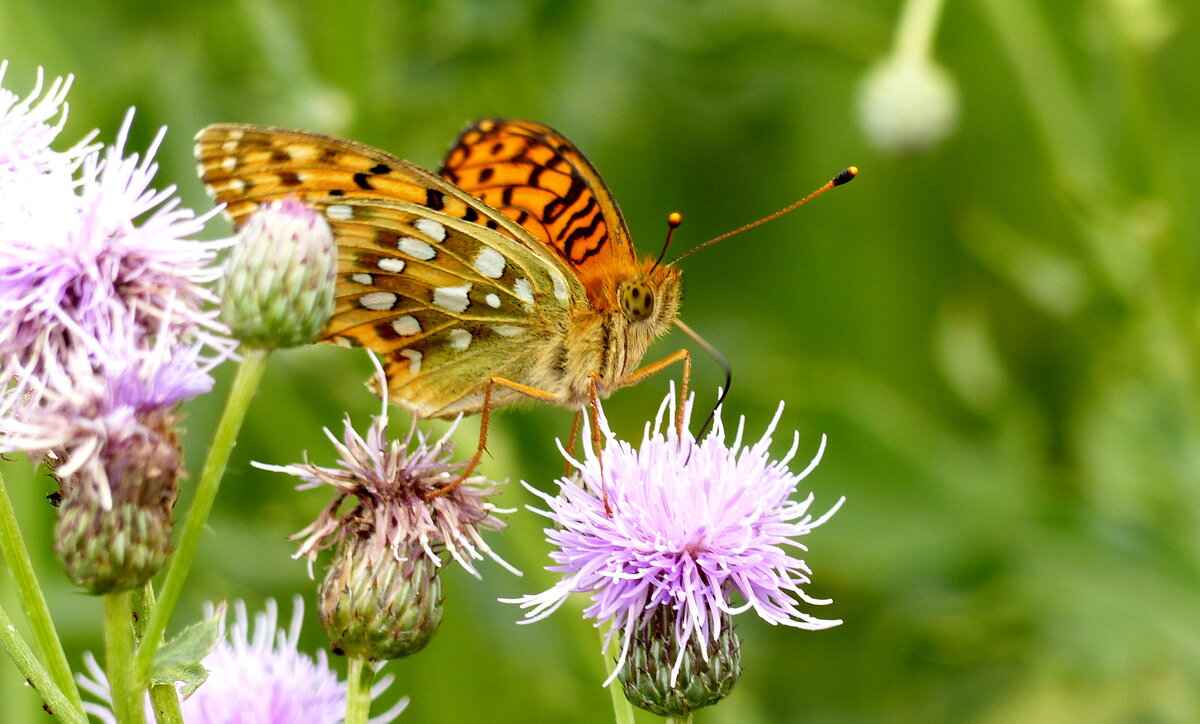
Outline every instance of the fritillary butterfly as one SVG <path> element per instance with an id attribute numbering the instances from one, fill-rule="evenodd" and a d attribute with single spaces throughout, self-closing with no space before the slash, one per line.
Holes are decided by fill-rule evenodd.
<path id="1" fill-rule="evenodd" d="M 680 361 L 690 366 L 686 349 L 646 367 L 638 367 L 650 343 L 677 322 L 680 296 L 680 270 L 637 255 L 617 204 L 593 167 L 571 142 L 546 125 L 486 118 L 467 128 L 450 151 L 439 176 L 373 147 L 320 134 L 238 124 L 211 125 L 198 133 L 196 150 L 201 177 L 238 227 L 264 202 L 294 195 L 322 212 L 331 225 L 340 252 L 335 311 L 322 341 L 369 348 L 383 356 L 390 399 L 422 417 L 447 417 L 505 406 L 531 397 L 575 408 Z"/>
<path id="2" fill-rule="evenodd" d="M 323 212 L 333 230 L 340 254 L 335 310 L 322 341 L 369 348 L 383 357 L 390 399 L 424 418 L 482 412 L 481 442 L 466 471 L 475 466 L 483 449 L 489 410 L 532 398 L 578 409 L 615 389 L 635 383 L 677 362 L 683 362 L 682 393 L 686 398 L 691 356 L 683 349 L 647 366 L 639 366 L 650 343 L 674 325 L 695 336 L 678 318 L 681 271 L 636 253 L 618 206 L 594 167 L 570 141 L 544 124 L 485 118 L 468 127 L 450 150 L 438 176 L 378 149 L 355 142 L 308 132 L 235 124 L 210 125 L 198 134 L 196 151 L 201 177 L 238 227 L 262 203 L 294 195 Z M 854 177 L 849 169 L 820 190 Z"/>

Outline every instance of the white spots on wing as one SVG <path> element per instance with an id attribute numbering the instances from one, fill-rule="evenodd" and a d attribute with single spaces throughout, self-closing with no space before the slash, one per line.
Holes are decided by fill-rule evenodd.
<path id="1" fill-rule="evenodd" d="M 400 336 L 413 336 L 423 332 L 419 320 L 410 315 L 406 315 L 392 320 L 392 329 Z"/>
<path id="2" fill-rule="evenodd" d="M 205 165 L 202 161 L 196 164 L 197 175 L 202 179 L 207 176 L 207 170 Z M 197 155 L 199 155 L 200 151 L 197 145 Z"/>
<path id="3" fill-rule="evenodd" d="M 228 138 L 233 141 L 240 141 L 244 135 L 244 131 L 241 129 L 233 129 L 228 132 Z"/>
<path id="4" fill-rule="evenodd" d="M 343 221 L 353 219 L 353 208 L 344 204 L 337 204 L 326 207 L 325 213 L 328 218 L 336 221 L 338 220 Z"/>
<path id="5" fill-rule="evenodd" d="M 237 150 L 238 146 L 238 139 L 233 139 L 231 136 L 231 140 L 227 140 L 222 144 L 221 149 L 224 153 L 231 154 Z"/>
<path id="6" fill-rule="evenodd" d="M 454 329 L 449 332 L 450 346 L 454 349 L 459 350 L 463 350 L 467 349 L 471 342 L 472 336 L 469 331 L 462 329 Z"/>
<path id="7" fill-rule="evenodd" d="M 506 337 L 511 337 L 519 335 L 523 333 L 524 329 L 525 328 L 513 325 L 493 325 L 492 330 L 498 335 Z"/>
<path id="8" fill-rule="evenodd" d="M 378 268 L 386 272 L 399 274 L 404 270 L 406 263 L 404 260 L 392 258 L 380 258 L 377 262 Z"/>
<path id="9" fill-rule="evenodd" d="M 498 295 L 494 293 L 490 293 L 486 295 L 485 300 L 488 305 L 493 308 L 499 308 L 501 301 Z"/>
<path id="10" fill-rule="evenodd" d="M 245 187 L 245 183 L 240 179 L 234 178 L 229 180 L 228 184 L 228 188 L 232 190 L 236 194 L 243 194 Z"/>
<path id="11" fill-rule="evenodd" d="M 365 286 L 371 286 L 373 283 L 373 279 L 370 274 L 362 273 L 356 273 L 351 275 L 352 281 Z"/>
<path id="12" fill-rule="evenodd" d="M 286 147 L 286 152 L 293 161 L 308 161 L 317 157 L 322 150 L 319 146 L 307 144 L 291 144 Z"/>
<path id="13" fill-rule="evenodd" d="M 224 171 L 231 172 L 237 167 L 237 157 L 229 156 L 221 160 L 220 166 Z"/>
<path id="14" fill-rule="evenodd" d="M 432 259 L 436 256 L 436 252 L 433 247 L 429 244 L 411 237 L 400 237 L 397 244 L 398 249 L 412 257 L 421 260 L 428 260 Z"/>
<path id="15" fill-rule="evenodd" d="M 514 292 L 518 299 L 530 304 L 534 302 L 532 287 L 527 278 L 519 278 L 514 285 Z"/>
<path id="16" fill-rule="evenodd" d="M 478 253 L 473 263 L 473 268 L 483 276 L 488 278 L 495 279 L 503 275 L 505 267 L 505 259 L 499 252 L 489 247 L 484 247 Z"/>
<path id="17" fill-rule="evenodd" d="M 416 374 L 420 372 L 423 356 L 421 352 L 409 349 L 403 349 L 398 353 L 409 360 L 409 370 L 410 374 Z"/>
<path id="18" fill-rule="evenodd" d="M 436 242 L 440 242 L 446 239 L 447 233 L 445 227 L 440 223 L 431 219 L 423 218 L 413 221 L 413 226 Z"/>
<path id="19" fill-rule="evenodd" d="M 468 293 L 473 285 L 469 283 L 460 286 L 434 288 L 433 299 L 433 304 L 454 313 L 460 313 L 466 310 L 469 305 Z"/>
<path id="20" fill-rule="evenodd" d="M 372 292 L 362 295 L 359 299 L 360 304 L 366 309 L 374 311 L 386 311 L 391 309 L 395 304 L 397 300 L 397 295 L 390 292 Z"/>
<path id="21" fill-rule="evenodd" d="M 568 297 L 568 291 L 566 281 L 560 272 L 556 269 L 550 268 L 550 273 L 553 283 L 554 294 L 557 299 L 561 301 L 567 301 Z"/>

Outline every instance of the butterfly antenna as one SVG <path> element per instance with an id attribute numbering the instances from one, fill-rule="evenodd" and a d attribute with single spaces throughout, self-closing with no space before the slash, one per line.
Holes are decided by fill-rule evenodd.
<path id="1" fill-rule="evenodd" d="M 676 326 L 694 341 L 717 362 L 724 372 L 725 380 L 717 400 L 705 421 L 700 431 L 696 436 L 695 440 L 702 440 L 709 430 L 715 419 L 716 413 L 727 396 L 732 382 L 731 368 L 727 360 L 716 348 L 705 340 L 681 320 L 676 318 L 674 322 Z M 686 404 L 686 400 L 679 403 Z"/>
<path id="2" fill-rule="evenodd" d="M 673 264 L 690 255 L 702 249 L 775 219 L 795 209 L 829 190 L 853 180 L 858 174 L 858 167 L 851 166 L 838 174 L 819 188 L 801 199 L 782 209 L 772 214 L 733 230 L 706 242 L 685 252 L 671 262 Z"/>
<path id="3" fill-rule="evenodd" d="M 682 215 L 678 212 L 673 212 L 668 215 L 668 224 L 669 226 L 666 238 L 659 256 L 649 271 L 652 272 L 660 265 L 664 258 L 673 238 L 675 231 L 682 223 Z"/>

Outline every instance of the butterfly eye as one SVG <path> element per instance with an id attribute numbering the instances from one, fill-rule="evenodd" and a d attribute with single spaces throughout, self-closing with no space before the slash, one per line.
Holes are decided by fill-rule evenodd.
<path id="1" fill-rule="evenodd" d="M 636 322 L 645 320 L 652 315 L 655 305 L 655 295 L 649 284 L 642 280 L 635 279 L 624 282 L 618 290 L 619 303 L 623 314 L 630 320 Z"/>

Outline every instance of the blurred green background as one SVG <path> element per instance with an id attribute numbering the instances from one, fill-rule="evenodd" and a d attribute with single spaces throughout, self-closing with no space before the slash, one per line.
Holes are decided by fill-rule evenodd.
<path id="1" fill-rule="evenodd" d="M 1200 268 L 1200 82 L 1200 3 L 1162 0 L 969 0 L 945 4 L 933 51 L 958 88 L 959 116 L 955 132 L 918 153 L 899 157 L 866 140 L 856 101 L 866 74 L 890 53 L 903 3 L 893 0 L 337 2 L 1 0 L 0 55 L 11 60 L 4 86 L 24 96 L 42 65 L 50 76 L 76 74 L 64 143 L 96 127 L 111 142 L 128 106 L 139 109 L 131 149 L 142 150 L 160 125 L 169 126 L 158 175 L 197 210 L 209 207 L 193 169 L 191 137 L 208 122 L 233 121 L 298 127 L 355 138 L 434 169 L 462 125 L 485 114 L 541 120 L 570 136 L 604 173 L 643 252 L 659 248 L 668 211 L 682 211 L 681 250 L 781 207 L 853 163 L 861 179 L 794 214 L 686 259 L 683 318 L 730 358 L 735 382 L 725 411 L 761 431 L 781 398 L 787 402 L 775 451 L 798 429 L 805 458 L 827 432 L 829 451 L 808 480 L 820 512 L 845 494 L 842 512 L 808 538 L 812 595 L 835 600 L 812 613 L 846 623 L 818 633 L 775 628 L 743 615 L 744 678 L 727 701 L 696 715 L 703 722 L 1200 721 Z M 495 601 L 548 587 L 541 518 L 521 509 L 491 545 L 527 574 L 519 579 L 486 562 L 483 581 L 448 569 L 445 624 L 426 652 L 386 667 L 397 678 L 384 701 L 412 696 L 404 721 L 611 721 L 594 634 L 571 607 L 538 624 L 516 627 L 519 610 Z M 346 410 L 364 427 L 377 404 L 363 386 L 369 367 L 362 355 L 325 347 L 278 353 L 249 414 L 175 628 L 198 616 L 204 600 L 244 598 L 251 607 L 316 591 L 285 537 L 303 527 L 328 500 L 326 491 L 292 492 L 289 478 L 249 468 L 248 460 L 333 462 L 321 426 L 338 426 Z M 71 591 L 50 554 L 50 481 L 21 463 L 4 466 L 73 662 L 87 649 L 99 652 L 100 601 Z M 499 503 L 516 508 L 532 501 L 516 480 L 547 487 L 563 465 L 552 440 L 570 430 L 570 411 L 545 407 L 499 414 L 485 473 L 512 481 Z M 637 436 L 669 385 L 666 377 L 615 394 L 606 408 L 622 433 Z M 214 393 L 187 406 L 188 467 L 197 474 L 233 369 L 224 367 Z M 13 666 L 0 663 L 0 708 L 5 722 L 45 720 Z M 721 372 L 699 352 L 695 375 L 701 405 L 712 402 Z M 901 93 L 896 114 L 868 119 L 886 126 L 939 108 Z M 310 602 L 303 645 L 311 652 L 326 646 Z M 676 331 L 650 352 L 660 357 L 689 342 Z M 470 419 L 457 437 L 468 450 L 477 429 Z M 0 578 L 6 610 L 16 603 L 6 578 Z"/>

